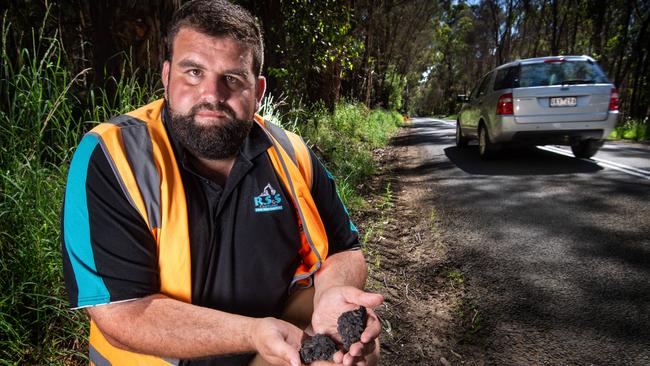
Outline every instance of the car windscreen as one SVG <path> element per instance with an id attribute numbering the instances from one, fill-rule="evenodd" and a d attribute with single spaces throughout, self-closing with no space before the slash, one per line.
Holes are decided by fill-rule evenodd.
<path id="1" fill-rule="evenodd" d="M 519 87 L 529 87 L 555 85 L 578 84 L 609 83 L 608 79 L 600 69 L 594 62 L 586 61 L 564 61 L 543 62 L 528 64 L 523 64 L 520 66 L 518 84 Z"/>

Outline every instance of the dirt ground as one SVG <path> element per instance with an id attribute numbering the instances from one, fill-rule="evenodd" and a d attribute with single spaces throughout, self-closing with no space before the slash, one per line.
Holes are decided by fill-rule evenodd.
<path id="1" fill-rule="evenodd" d="M 447 259 L 447 250 L 438 226 L 439 222 L 435 209 L 428 205 L 424 207 L 419 203 L 432 187 L 422 183 L 425 175 L 412 168 L 422 165 L 416 147 L 395 143 L 377 152 L 375 157 L 381 166 L 376 175 L 366 186 L 369 208 L 355 218 L 362 228 L 361 235 L 366 237 L 366 246 L 369 269 L 368 289 L 385 295 L 385 302 L 377 311 L 383 323 L 381 365 L 484 365 L 481 349 L 481 321 L 479 312 L 466 295 L 463 276 Z M 405 138 L 406 132 L 403 128 L 393 141 Z M 408 170 L 409 174 L 399 174 Z"/>

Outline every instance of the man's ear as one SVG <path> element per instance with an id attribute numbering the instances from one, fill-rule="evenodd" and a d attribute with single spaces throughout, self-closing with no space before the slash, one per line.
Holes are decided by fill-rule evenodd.
<path id="1" fill-rule="evenodd" d="M 168 91 L 167 93 L 168 88 L 170 69 L 171 65 L 169 60 L 165 60 L 163 63 L 162 68 L 162 81 L 164 89 L 164 96 L 168 101 Z"/>
<path id="2" fill-rule="evenodd" d="M 256 91 L 256 110 L 257 112 L 260 108 L 262 99 L 263 99 L 265 92 L 266 84 L 266 80 L 264 76 L 259 76 Z"/>

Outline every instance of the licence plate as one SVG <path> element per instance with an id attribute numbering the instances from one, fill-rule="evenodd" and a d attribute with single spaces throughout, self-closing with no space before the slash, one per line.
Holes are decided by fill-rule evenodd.
<path id="1" fill-rule="evenodd" d="M 575 107 L 577 104 L 577 98 L 575 97 L 551 97 L 550 100 L 550 107 Z"/>

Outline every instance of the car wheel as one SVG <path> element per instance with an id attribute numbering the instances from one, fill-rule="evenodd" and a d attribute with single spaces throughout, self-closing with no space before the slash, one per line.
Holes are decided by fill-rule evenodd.
<path id="1" fill-rule="evenodd" d="M 479 154 L 482 159 L 487 160 L 493 157 L 495 148 L 493 143 L 490 140 L 489 135 L 486 128 L 484 124 L 480 124 L 478 135 L 479 143 Z"/>
<path id="2" fill-rule="evenodd" d="M 576 144 L 571 146 L 572 152 L 576 158 L 590 158 L 596 154 L 599 149 L 603 145 L 603 141 L 592 139 L 584 140 Z"/>
<path id="3" fill-rule="evenodd" d="M 468 139 L 464 136 L 463 136 L 459 121 L 457 121 L 456 126 L 456 146 L 459 148 L 466 147 L 468 144 Z"/>

